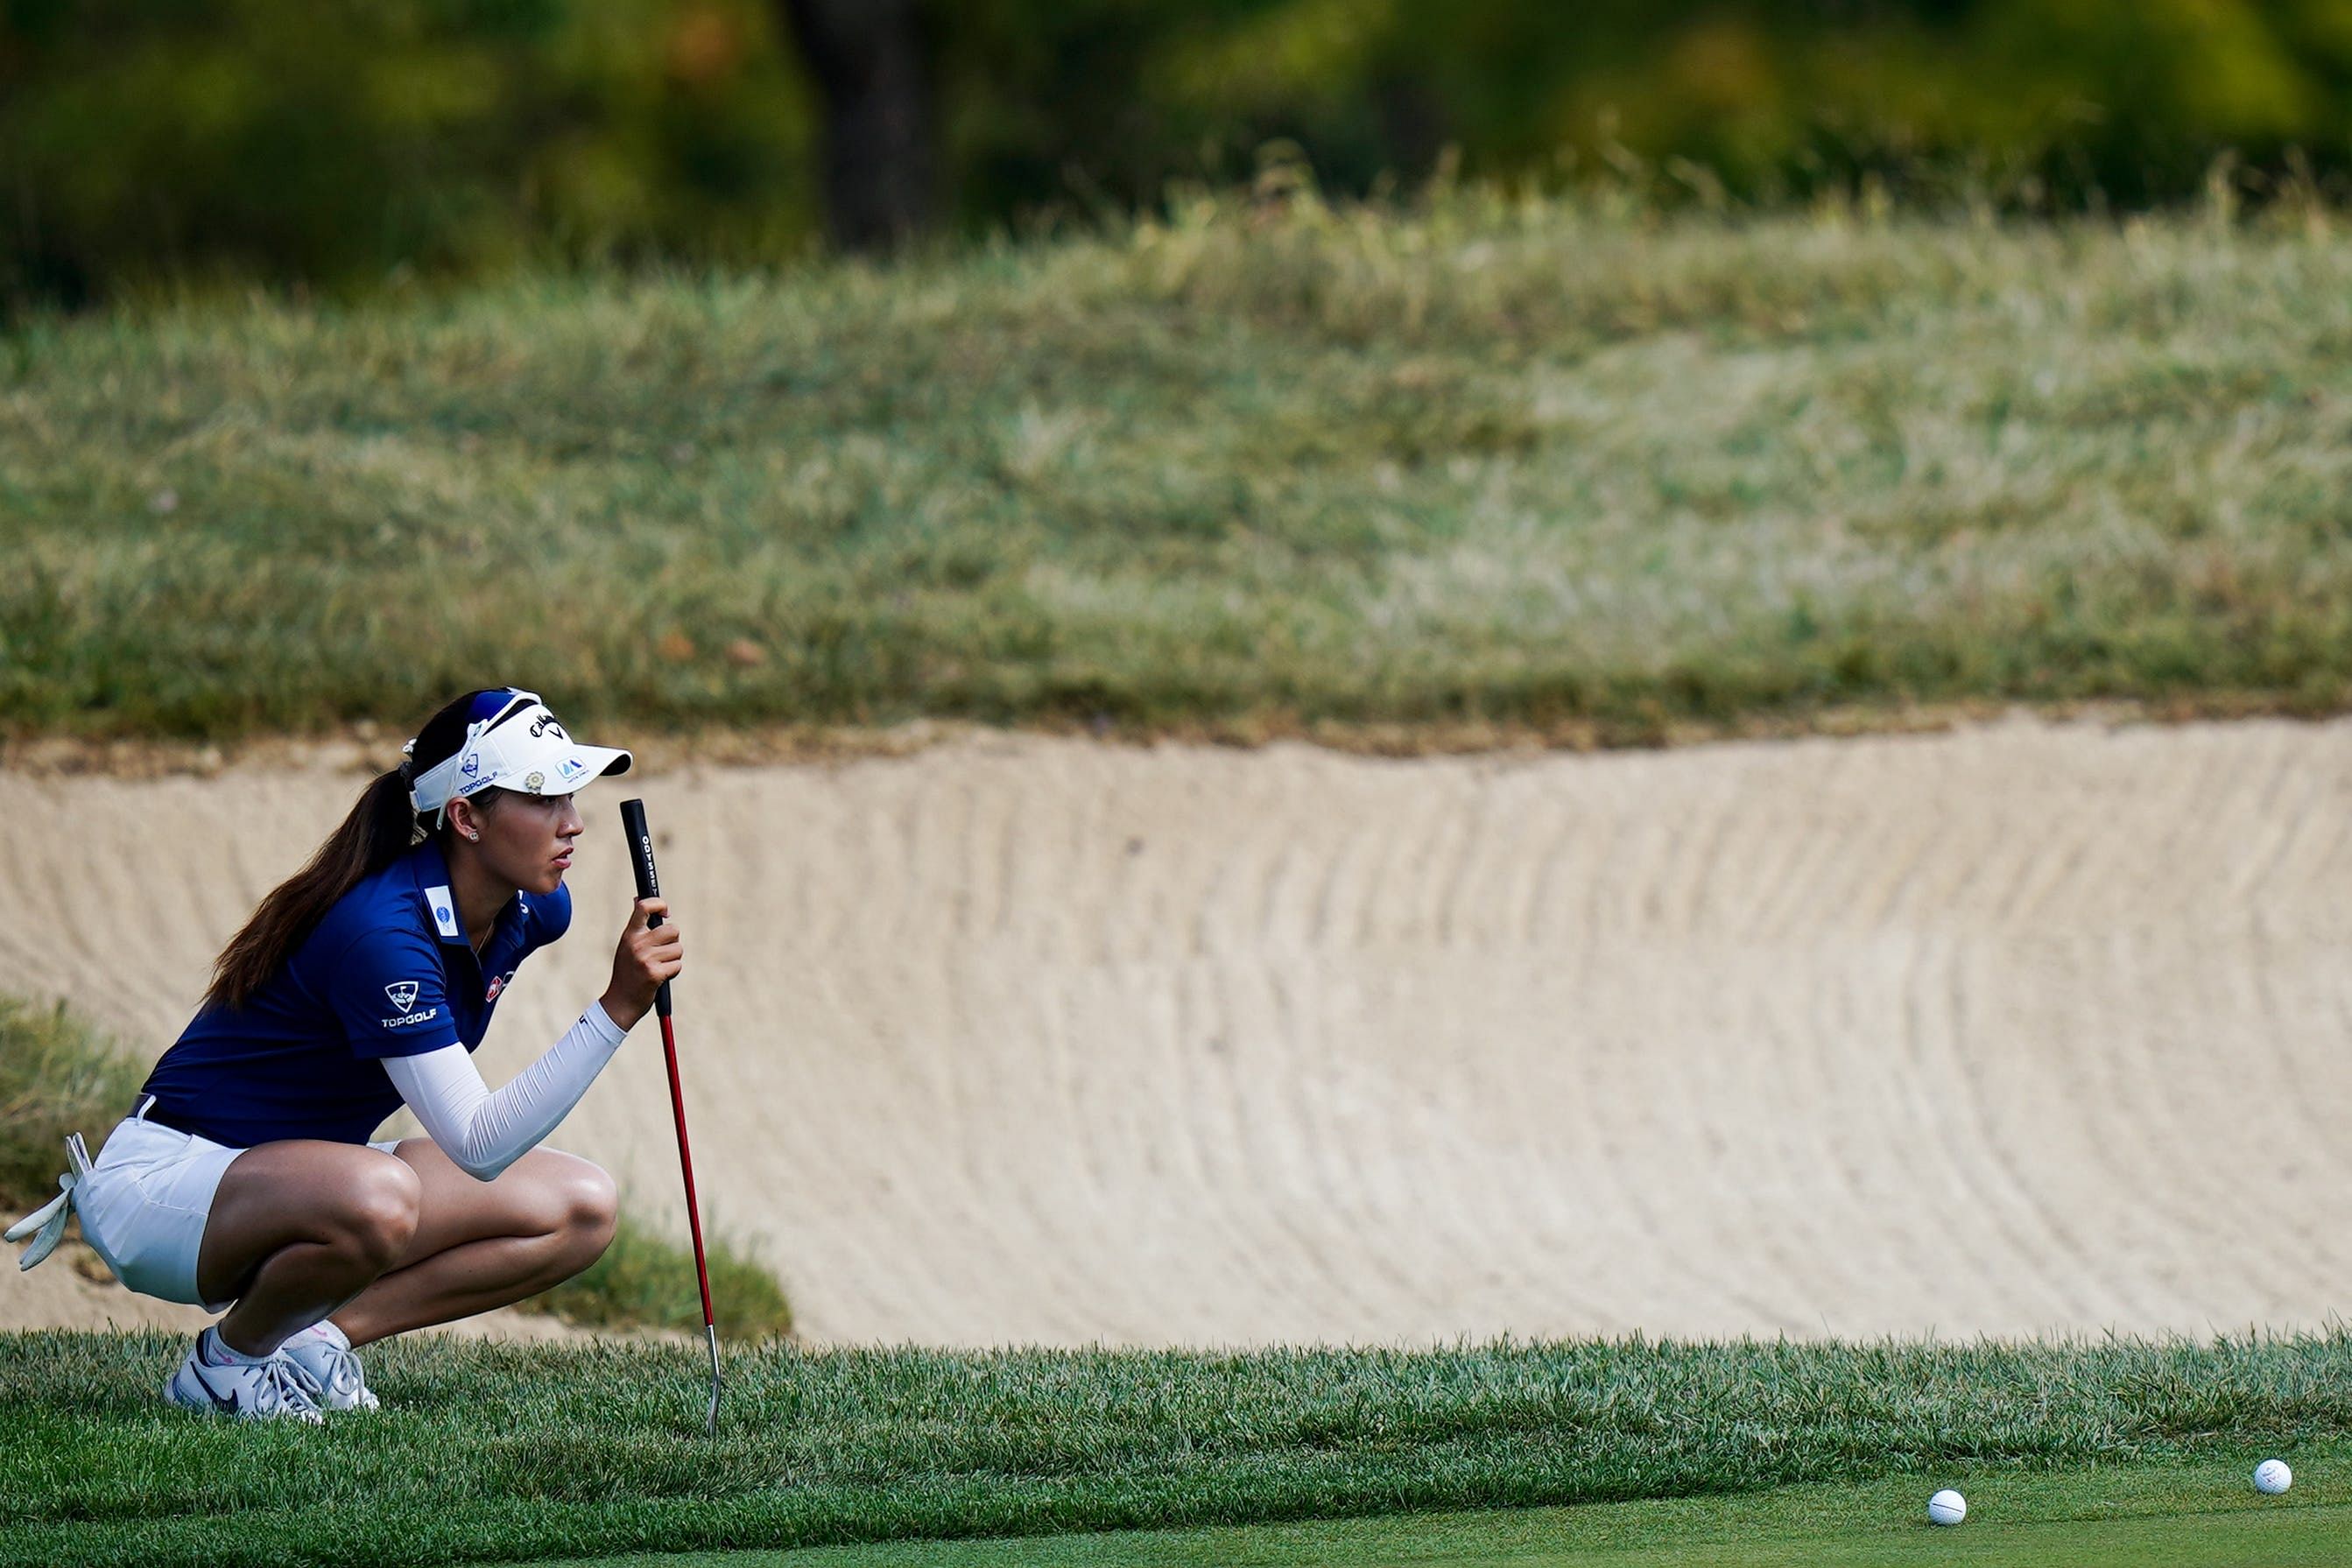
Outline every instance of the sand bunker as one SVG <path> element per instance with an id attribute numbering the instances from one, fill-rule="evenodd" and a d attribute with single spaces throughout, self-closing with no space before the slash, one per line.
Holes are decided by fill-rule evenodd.
<path id="1" fill-rule="evenodd" d="M 954 1343 L 1416 1341 L 1494 1333 L 1902 1334 L 2315 1326 L 2344 1308 L 2352 1281 L 2352 1086 L 2351 726 L 2114 729 L 2020 723 L 1939 737 L 1708 747 L 1670 753 L 1373 761 L 1288 746 L 1260 753 L 982 737 L 896 760 L 676 773 L 643 783 L 693 950 L 678 1013 L 697 1153 L 711 1218 L 776 1262 L 814 1338 Z M 220 941 L 349 806 L 359 779 L 323 765 L 162 780 L 0 779 L 0 988 L 68 998 L 155 1051 L 178 1031 Z M 591 792 L 572 936 L 522 973 L 483 1057 L 495 1083 L 543 1045 L 601 986 L 628 890 L 610 784 Z M 656 1035 L 646 1026 L 554 1141 L 610 1165 L 647 1215 L 678 1225 L 677 1166 Z M 25 1298 L 0 1278 L 0 1322 Z"/>

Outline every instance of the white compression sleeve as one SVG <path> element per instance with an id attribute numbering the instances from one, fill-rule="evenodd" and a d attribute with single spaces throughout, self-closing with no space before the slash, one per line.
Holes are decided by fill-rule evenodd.
<path id="1" fill-rule="evenodd" d="M 481 1181 L 488 1181 L 553 1131 L 582 1096 L 626 1037 L 598 1003 L 593 1003 L 570 1030 L 507 1085 L 492 1093 L 463 1045 L 452 1045 L 415 1055 L 382 1059 L 387 1075 L 430 1136 L 460 1167 Z"/>

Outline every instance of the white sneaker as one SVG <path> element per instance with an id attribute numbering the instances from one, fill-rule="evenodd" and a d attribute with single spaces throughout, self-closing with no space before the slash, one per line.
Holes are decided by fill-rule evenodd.
<path id="1" fill-rule="evenodd" d="M 327 1411 L 379 1409 L 378 1397 L 364 1385 L 362 1362 L 343 1333 L 330 1322 L 322 1321 L 288 1339 L 280 1347 L 281 1354 L 293 1364 L 312 1402 Z"/>
<path id="2" fill-rule="evenodd" d="M 262 1359 L 233 1359 L 219 1343 L 214 1328 L 205 1329 L 163 1394 L 166 1402 L 192 1410 L 245 1419 L 287 1418 L 320 1424 L 324 1417 L 304 1386 L 293 1364 L 282 1353 Z"/>

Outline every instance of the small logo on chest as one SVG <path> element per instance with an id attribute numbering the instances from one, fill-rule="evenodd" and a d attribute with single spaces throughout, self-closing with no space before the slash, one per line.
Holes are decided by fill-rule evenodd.
<path id="1" fill-rule="evenodd" d="M 485 998 L 486 1002 L 495 1001 L 514 977 L 515 971 L 509 971 L 503 975 L 492 977 L 487 984 Z"/>
<path id="2" fill-rule="evenodd" d="M 383 989 L 397 1012 L 406 1013 L 413 1004 L 419 991 L 419 982 L 413 980 L 404 980 L 386 985 Z"/>

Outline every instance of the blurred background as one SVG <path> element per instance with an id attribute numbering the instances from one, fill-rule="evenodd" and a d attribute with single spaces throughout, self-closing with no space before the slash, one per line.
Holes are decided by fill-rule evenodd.
<path id="1" fill-rule="evenodd" d="M 1570 6 L 1495 0 L 394 0 L 363 5 L 264 0 L 7 0 L 0 5 L 0 291 L 10 303 L 78 307 L 154 286 L 257 281 L 342 293 L 570 260 L 734 264 L 1060 223 L 1160 204 L 1176 183 L 1246 178 L 1271 146 L 1306 162 L 1327 191 L 1368 193 L 1441 172 L 1556 184 L 1591 178 L 1640 179 L 1667 199 L 1775 202 L 1831 191 L 2037 210 L 2135 206 L 2195 195 L 2222 179 L 2256 199 L 2283 186 L 2334 190 L 2352 165 L 2352 4 L 2309 0 L 1608 0 Z"/>

